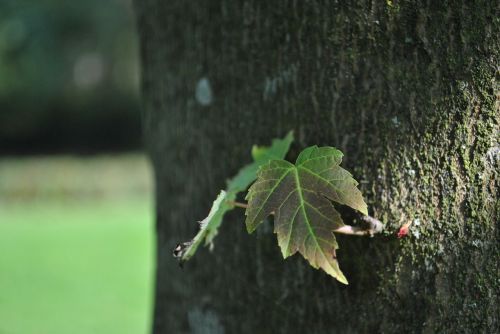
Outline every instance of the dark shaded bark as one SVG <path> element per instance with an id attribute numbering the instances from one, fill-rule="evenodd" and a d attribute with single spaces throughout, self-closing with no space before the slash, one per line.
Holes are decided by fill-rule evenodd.
<path id="1" fill-rule="evenodd" d="M 329 333 L 333 332 L 492 333 L 499 329 L 498 305 L 500 252 L 498 239 L 500 149 L 497 70 L 499 65 L 499 9 L 496 1 L 421 2 L 417 1 L 243 1 L 222 0 L 201 2 L 147 0 L 135 2 L 142 48 L 145 132 L 156 175 L 158 258 L 154 333 Z M 218 192 L 242 164 L 250 160 L 249 151 L 252 143 L 264 144 L 294 128 L 297 139 L 290 155 L 293 159 L 299 150 L 310 144 L 337 146 L 347 155 L 344 164 L 360 182 L 372 215 L 386 222 L 386 234 L 372 238 L 339 237 L 338 260 L 351 285 L 343 286 L 322 272 L 312 269 L 299 255 L 283 261 L 269 223 L 252 236 L 245 232 L 243 212 L 232 213 L 225 220 L 212 253 L 204 249 L 181 270 L 170 253 L 177 242 L 191 238 Z M 401 225 L 413 221 L 410 237 L 399 240 L 394 236 Z M 195 90 L 202 79 L 208 80 L 214 99 L 203 99 L 206 89 Z"/>

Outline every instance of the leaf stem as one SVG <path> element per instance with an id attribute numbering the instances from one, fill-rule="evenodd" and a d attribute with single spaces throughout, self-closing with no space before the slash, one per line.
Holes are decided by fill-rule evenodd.
<path id="1" fill-rule="evenodd" d="M 362 227 L 347 225 L 345 225 L 333 231 L 333 232 L 341 234 L 349 235 L 364 236 L 372 236 L 377 233 L 379 233 L 383 230 L 383 226 L 382 222 L 375 218 L 370 216 L 362 216 L 361 218 L 368 226 L 364 228 Z M 248 204 L 234 201 L 227 201 L 228 204 L 235 207 L 244 208 L 248 208 Z"/>
<path id="2" fill-rule="evenodd" d="M 244 209 L 248 208 L 248 204 L 234 201 L 227 201 L 228 204 L 233 206 L 241 208 L 246 208 Z"/>

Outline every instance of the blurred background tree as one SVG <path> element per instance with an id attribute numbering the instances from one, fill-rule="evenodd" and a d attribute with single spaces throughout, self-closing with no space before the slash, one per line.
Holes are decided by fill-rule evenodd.
<path id="1" fill-rule="evenodd" d="M 130 0 L 98 0 L 76 1 L 50 0 L 0 0 L 0 333 L 18 334 L 59 333 L 108 333 L 132 334 L 148 332 L 151 310 L 153 247 L 151 180 L 148 160 L 142 153 L 140 115 L 138 103 L 138 63 L 137 40 Z"/>
<path id="2" fill-rule="evenodd" d="M 99 1 L 23 0 L 1 0 L 0 5 L 0 153 L 30 153 L 71 151 L 86 152 L 133 149 L 140 148 L 140 119 L 137 89 L 138 75 L 136 38 L 128 0 Z"/>

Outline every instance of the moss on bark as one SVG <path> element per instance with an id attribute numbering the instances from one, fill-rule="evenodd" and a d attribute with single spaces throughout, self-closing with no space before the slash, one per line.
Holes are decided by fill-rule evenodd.
<path id="1" fill-rule="evenodd" d="M 158 261 L 154 333 L 196 332 L 200 327 L 214 333 L 366 332 L 451 333 L 495 332 L 500 326 L 498 305 L 500 249 L 498 245 L 500 145 L 498 93 L 499 37 L 499 7 L 494 1 L 426 1 L 354 1 L 347 3 L 325 0 L 271 2 L 225 0 L 200 2 L 147 0 L 135 1 L 142 48 L 145 134 L 156 172 L 157 198 Z M 340 236 L 338 258 L 351 284 L 345 288 L 321 272 L 310 268 L 299 256 L 282 261 L 269 223 L 255 235 L 246 235 L 242 214 L 228 216 L 212 253 L 203 251 L 181 271 L 170 255 L 176 242 L 189 238 L 196 229 L 195 221 L 203 217 L 224 181 L 249 159 L 249 147 L 285 133 L 294 128 L 298 138 L 290 157 L 309 144 L 331 145 L 340 148 L 346 155 L 345 163 L 360 182 L 372 214 L 387 224 L 385 235 L 371 240 Z M 210 102 L 196 97 L 196 88 L 201 79 L 208 80 L 213 96 Z M 401 224 L 412 222 L 410 237 L 398 241 L 394 236 Z"/>

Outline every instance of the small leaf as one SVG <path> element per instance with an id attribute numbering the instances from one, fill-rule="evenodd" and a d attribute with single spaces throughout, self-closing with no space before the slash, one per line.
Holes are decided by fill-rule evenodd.
<path id="1" fill-rule="evenodd" d="M 282 139 L 273 139 L 271 146 L 253 146 L 252 151 L 253 163 L 247 165 L 240 170 L 235 177 L 228 181 L 227 188 L 227 192 L 240 192 L 246 190 L 256 178 L 256 174 L 259 167 L 271 160 L 278 159 L 283 159 L 286 155 L 293 140 L 293 131 L 291 131 Z"/>
<path id="2" fill-rule="evenodd" d="M 214 228 L 214 224 L 218 224 L 218 220 L 222 217 L 218 217 L 220 213 L 221 206 L 226 198 L 227 193 L 222 190 L 219 194 L 216 199 L 213 203 L 212 207 L 207 217 L 199 223 L 200 227 L 199 231 L 195 237 L 191 241 L 180 244 L 174 249 L 174 257 L 180 258 L 180 261 L 183 262 L 189 260 L 195 253 L 198 247 L 203 241 L 206 237 L 210 230 Z"/>
<path id="3" fill-rule="evenodd" d="M 226 213 L 235 208 L 232 204 L 236 199 L 239 192 L 246 190 L 251 183 L 255 181 L 256 177 L 256 173 L 260 166 L 268 162 L 273 159 L 283 159 L 287 153 L 293 140 L 293 132 L 289 132 L 283 139 L 274 139 L 269 147 L 264 146 L 260 147 L 254 146 L 252 150 L 252 155 L 254 159 L 253 163 L 247 165 L 240 170 L 235 177 L 228 181 L 226 191 L 221 191 L 217 198 L 214 202 L 208 216 L 200 224 L 200 229 L 196 236 L 190 241 L 179 244 L 174 250 L 173 255 L 179 259 L 181 263 L 190 259 L 195 253 L 200 244 L 204 243 L 206 245 L 213 246 L 213 240 L 218 233 L 218 229 L 222 222 L 223 218 Z"/>
<path id="4" fill-rule="evenodd" d="M 348 281 L 340 270 L 336 257 L 336 250 L 338 246 L 333 231 L 344 225 L 339 213 L 335 209 L 331 201 L 350 206 L 366 215 L 367 207 L 360 192 L 357 188 L 357 183 L 349 172 L 339 166 L 343 155 L 339 150 L 331 147 L 322 147 L 312 146 L 302 151 L 294 165 L 284 160 L 273 160 L 262 166 L 257 173 L 257 181 L 251 186 L 247 195 L 248 205 L 246 223 L 249 233 L 253 232 L 269 214 L 275 213 L 275 231 L 284 258 L 299 252 L 305 257 L 314 268 L 320 268 L 346 285 Z"/>
<path id="5" fill-rule="evenodd" d="M 206 236 L 205 245 L 212 245 L 213 240 L 217 234 L 218 228 L 222 222 L 223 217 L 227 211 L 234 209 L 232 205 L 227 204 L 235 201 L 239 192 L 245 191 L 256 178 L 256 174 L 259 167 L 273 159 L 283 159 L 286 155 L 294 138 L 292 130 L 282 139 L 273 139 L 271 146 L 263 146 L 259 147 L 254 145 L 252 152 L 254 162 L 240 169 L 236 176 L 227 182 L 227 194 L 225 204 L 220 208 L 219 212 L 215 217 L 218 222 L 211 225 L 214 227 L 209 230 Z"/>

